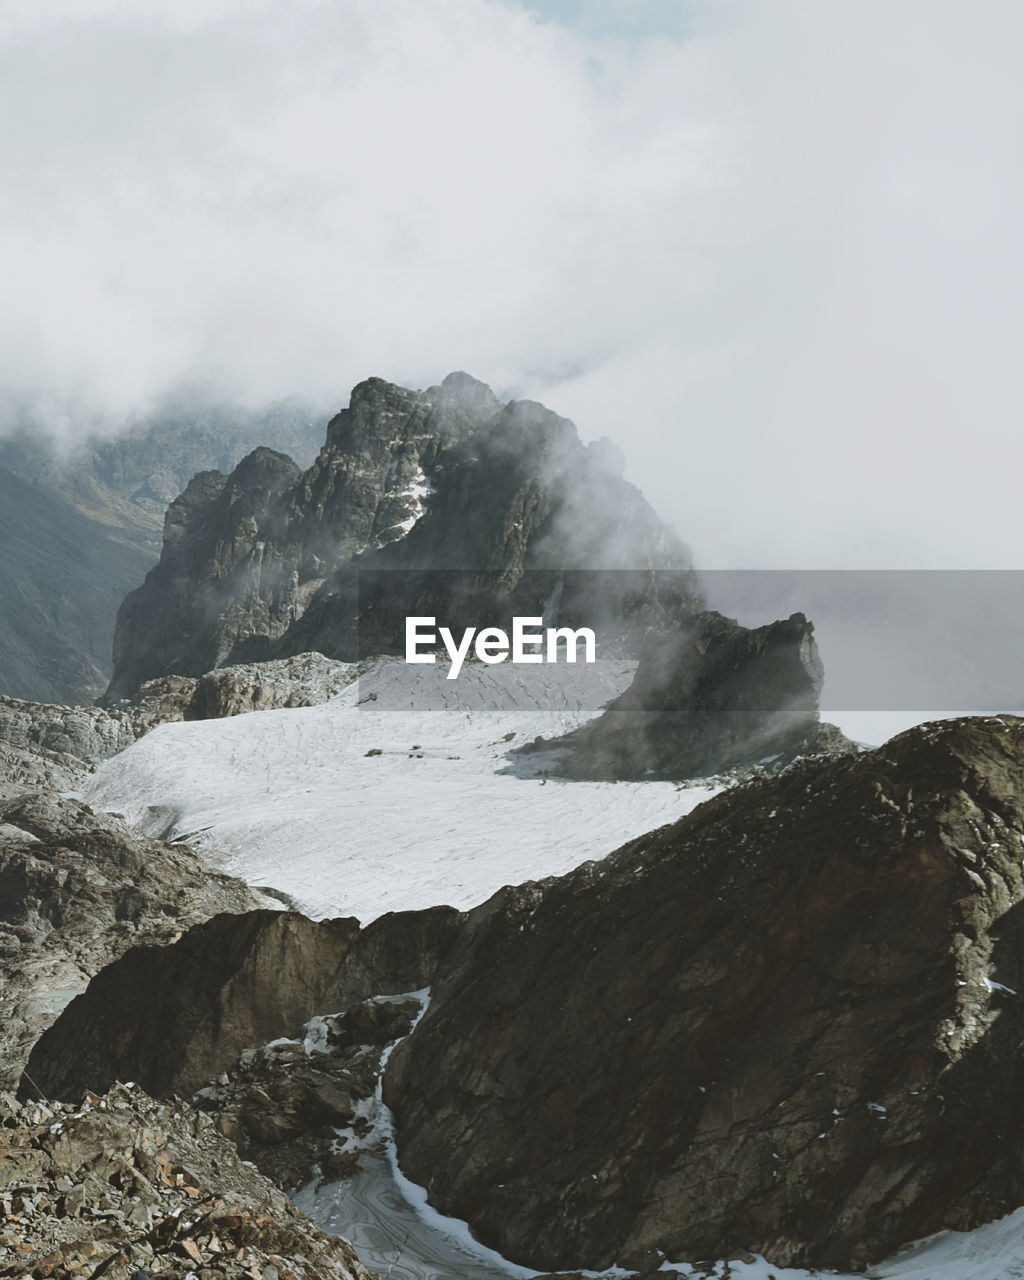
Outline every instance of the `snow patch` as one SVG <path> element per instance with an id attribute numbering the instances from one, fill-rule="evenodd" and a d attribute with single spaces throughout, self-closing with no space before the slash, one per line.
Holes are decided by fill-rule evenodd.
<path id="1" fill-rule="evenodd" d="M 324 705 L 161 726 L 99 768 L 88 783 L 88 803 L 121 812 L 135 831 L 168 841 L 185 836 L 219 866 L 251 883 L 283 891 L 313 918 L 352 914 L 365 923 L 386 912 L 447 904 L 463 909 L 477 905 L 503 886 L 565 873 L 687 813 L 716 790 L 711 784 L 680 788 L 669 782 L 568 782 L 544 773 L 557 763 L 557 751 L 511 756 L 510 749 L 536 737 L 557 738 L 598 715 L 631 681 L 634 663 L 601 659 L 593 665 L 495 666 L 467 664 L 457 682 L 444 680 L 444 666 L 410 668 L 394 660 L 368 665 L 359 680 Z M 412 672 L 435 673 L 428 698 L 409 677 Z"/>

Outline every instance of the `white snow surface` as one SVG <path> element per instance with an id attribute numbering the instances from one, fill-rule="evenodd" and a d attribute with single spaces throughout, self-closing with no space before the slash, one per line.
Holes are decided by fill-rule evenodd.
<path id="1" fill-rule="evenodd" d="M 447 664 L 413 666 L 389 659 L 371 666 L 335 699 L 316 707 L 251 713 L 228 719 L 163 725 L 99 768 L 84 793 L 91 804 L 123 815 L 134 829 L 145 835 L 196 844 L 218 865 L 252 883 L 283 891 L 313 918 L 351 914 L 365 923 L 385 912 L 445 904 L 468 909 L 504 885 L 565 873 L 587 860 L 601 858 L 630 839 L 680 817 L 714 792 L 710 785 L 678 786 L 664 782 L 569 782 L 543 775 L 555 759 L 550 753 L 510 756 L 508 751 L 539 736 L 556 737 L 595 717 L 631 680 L 635 663 L 607 659 L 594 664 L 490 665 L 467 662 L 457 680 L 446 680 Z"/>
<path id="2" fill-rule="evenodd" d="M 1022 1280 L 1024 1276 L 1024 1207 L 1001 1219 L 967 1232 L 947 1231 L 909 1245 L 890 1258 L 858 1274 L 777 1267 L 758 1257 L 751 1264 L 735 1260 L 715 1264 L 712 1268 L 666 1263 L 660 1268 L 668 1277 L 674 1274 L 689 1277 L 729 1277 L 733 1280 Z"/>

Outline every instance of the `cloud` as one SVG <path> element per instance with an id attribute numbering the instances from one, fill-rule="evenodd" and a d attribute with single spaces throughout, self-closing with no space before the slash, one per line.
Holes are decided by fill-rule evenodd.
<path id="1" fill-rule="evenodd" d="M 11 0 L 0 6 L 1 227 L 0 401 L 8 412 L 70 422 L 137 411 L 183 380 L 255 402 L 296 393 L 342 403 L 352 383 L 372 373 L 422 387 L 457 367 L 575 418 L 586 436 L 610 435 L 627 450 L 630 473 L 708 565 L 1017 564 L 1015 442 L 1022 408 L 1014 342 L 1022 272 L 1017 225 L 1023 185 L 1017 146 L 1023 97 L 1016 65 L 1024 12 L 1008 0 L 971 8 L 944 0 L 789 0 L 691 5 L 687 40 L 602 40 L 537 18 L 512 0 L 200 0 Z"/>

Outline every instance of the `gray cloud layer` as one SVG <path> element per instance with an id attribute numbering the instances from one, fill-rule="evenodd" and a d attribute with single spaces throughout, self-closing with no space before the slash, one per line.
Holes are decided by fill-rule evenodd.
<path id="1" fill-rule="evenodd" d="M 946 0 L 783 0 L 695 5 L 687 41 L 592 42 L 503 0 L 132 0 L 8 0 L 0 6 L 0 279 L 0 393 L 8 420 L 26 408 L 70 432 L 88 415 L 132 413 L 183 380 L 256 401 L 297 393 L 341 402 L 352 382 L 370 373 L 421 386 L 460 366 L 511 394 L 531 396 L 624 445 L 633 477 L 709 566 L 1019 566 L 1017 467 L 1021 394 L 1016 350 L 1022 267 L 1020 245 L 1023 9 L 1013 0 L 966 6 Z"/>

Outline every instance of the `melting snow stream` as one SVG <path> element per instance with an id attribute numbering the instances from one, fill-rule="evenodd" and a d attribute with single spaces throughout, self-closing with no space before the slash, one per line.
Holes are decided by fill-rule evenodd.
<path id="1" fill-rule="evenodd" d="M 343 1179 L 321 1185 L 314 1180 L 293 1197 L 297 1205 L 324 1228 L 351 1241 L 364 1264 L 388 1280 L 519 1280 L 539 1273 L 512 1264 L 474 1240 L 466 1224 L 443 1216 L 429 1206 L 425 1191 L 404 1178 L 398 1166 L 390 1111 L 381 1098 L 383 1073 L 396 1040 L 384 1053 L 371 1116 L 374 1130 L 363 1141 L 355 1170 Z M 428 990 L 410 994 L 421 1001 L 420 1020 L 429 1003 Z"/>
<path id="2" fill-rule="evenodd" d="M 358 1164 L 346 1178 L 321 1184 L 314 1179 L 292 1197 L 297 1205 L 327 1230 L 351 1240 L 364 1264 L 387 1280 L 528 1280 L 544 1274 L 513 1263 L 476 1241 L 466 1223 L 442 1215 L 428 1204 L 426 1191 L 405 1178 L 398 1165 L 391 1113 L 382 1100 L 382 1078 L 389 1057 L 398 1040 L 385 1050 L 375 1096 L 365 1112 L 373 1127 L 364 1139 L 345 1138 L 348 1149 L 359 1148 Z M 860 1275 L 774 1266 L 758 1256 L 750 1261 L 731 1260 L 696 1266 L 666 1262 L 660 1267 L 668 1280 L 675 1276 L 704 1280 L 871 1280 L 1024 1280 L 1024 1207 L 1002 1219 L 968 1232 L 947 1231 L 911 1245 Z M 381 1000 L 419 999 L 422 1006 L 410 1033 L 429 1007 L 429 989 Z M 604 1272 L 574 1271 L 573 1275 L 609 1280 L 629 1274 L 614 1268 Z"/>

